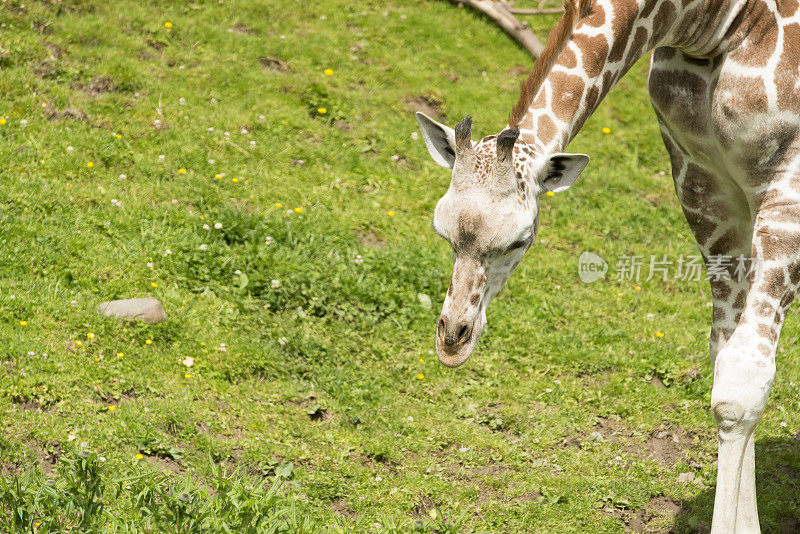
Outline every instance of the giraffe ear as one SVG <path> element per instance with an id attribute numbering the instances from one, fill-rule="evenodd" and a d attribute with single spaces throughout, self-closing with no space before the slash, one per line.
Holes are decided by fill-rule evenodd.
<path id="1" fill-rule="evenodd" d="M 454 130 L 432 119 L 421 112 L 417 112 L 416 117 L 425 143 L 430 154 L 434 161 L 443 167 L 450 169 L 454 167 L 456 144 Z"/>
<path id="2" fill-rule="evenodd" d="M 574 184 L 577 179 L 584 170 L 588 164 L 590 159 L 588 155 L 582 154 L 574 154 L 558 153 L 551 156 L 547 164 L 544 176 L 540 181 L 540 183 L 546 191 L 559 192 L 564 191 Z"/>

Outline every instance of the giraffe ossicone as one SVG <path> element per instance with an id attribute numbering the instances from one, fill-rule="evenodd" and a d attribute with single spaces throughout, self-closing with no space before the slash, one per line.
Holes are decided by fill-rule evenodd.
<path id="1" fill-rule="evenodd" d="M 486 323 L 486 306 L 510 276 L 535 238 L 539 223 L 538 198 L 545 191 L 561 191 L 572 185 L 588 163 L 588 156 L 561 153 L 611 89 L 636 61 L 652 50 L 648 90 L 671 162 L 677 197 L 708 266 L 719 255 L 748 257 L 759 264 L 759 277 L 741 279 L 733 276 L 710 278 L 713 306 L 710 348 L 714 380 L 710 403 L 719 431 L 719 454 L 712 534 L 748 534 L 760 531 L 755 491 L 754 431 L 766 404 L 775 373 L 775 353 L 783 322 L 800 283 L 800 2 L 796 0 L 566 0 L 565 11 L 523 87 L 506 126 L 498 134 L 473 142 L 468 138 L 469 120 L 454 130 L 421 114 L 416 115 L 428 150 L 436 163 L 453 171 L 450 186 L 436 206 L 433 228 L 453 246 L 454 270 L 437 329 L 436 341 L 439 358 L 448 367 L 462 364 L 473 350 Z"/>

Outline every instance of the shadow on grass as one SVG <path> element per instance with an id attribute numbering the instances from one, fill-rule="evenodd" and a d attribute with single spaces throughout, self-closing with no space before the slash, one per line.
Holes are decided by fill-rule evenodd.
<path id="1" fill-rule="evenodd" d="M 793 437 L 781 438 L 770 437 L 756 440 L 756 480 L 759 515 L 762 532 L 787 534 L 800 532 L 800 432 Z M 715 487 L 709 487 L 694 499 L 682 502 L 671 533 L 705 533 L 710 531 Z"/>

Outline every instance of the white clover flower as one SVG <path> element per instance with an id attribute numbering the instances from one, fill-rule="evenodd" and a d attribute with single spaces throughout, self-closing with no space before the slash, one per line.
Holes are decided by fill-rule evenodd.
<path id="1" fill-rule="evenodd" d="M 164 255 L 167 256 L 172 254 L 172 251 L 170 249 L 166 249 Z"/>
<path id="2" fill-rule="evenodd" d="M 72 307 L 76 307 L 77 305 L 77 301 L 72 299 L 70 303 Z"/>
<path id="3" fill-rule="evenodd" d="M 226 131 L 222 134 L 226 137 L 230 137 L 230 132 Z"/>
<path id="4" fill-rule="evenodd" d="M 245 135 L 249 133 L 247 129 L 243 127 L 240 129 L 240 133 Z"/>
<path id="5" fill-rule="evenodd" d="M 75 147 L 69 146 L 65 150 L 69 153 L 73 152 L 74 148 Z"/>
<path id="6" fill-rule="evenodd" d="M 181 105 L 185 105 L 186 103 L 186 99 L 184 97 L 180 97 L 182 98 L 179 98 L 179 104 Z"/>
<path id="7" fill-rule="evenodd" d="M 164 162 L 165 160 L 165 155 L 161 154 L 162 155 L 158 155 L 158 158 L 159 162 Z"/>
<path id="8" fill-rule="evenodd" d="M 254 141 L 250 141 L 249 144 L 250 147 L 253 148 L 256 146 L 256 142 Z"/>
<path id="9" fill-rule="evenodd" d="M 203 224 L 202 228 L 205 230 L 210 230 L 210 226 L 207 224 Z"/>
<path id="10" fill-rule="evenodd" d="M 153 262 L 147 262 L 146 266 L 150 269 L 152 270 L 154 267 L 154 266 Z"/>
<path id="11" fill-rule="evenodd" d="M 125 180 L 127 178 L 126 174 L 120 174 L 119 177 L 120 180 Z"/>
<path id="12" fill-rule="evenodd" d="M 206 251 L 208 247 L 208 245 L 206 244 L 202 244 L 199 246 L 199 250 L 204 251 Z"/>
<path id="13" fill-rule="evenodd" d="M 281 287 L 280 286 L 280 281 L 276 279 L 272 279 L 274 280 L 271 280 L 271 286 L 273 289 Z"/>
<path id="14" fill-rule="evenodd" d="M 238 269 L 234 271 L 234 274 L 238 276 L 242 274 L 242 271 Z"/>
<path id="15" fill-rule="evenodd" d="M 269 246 L 269 245 L 273 244 L 274 239 L 270 236 L 267 236 L 265 240 L 265 244 Z"/>
<path id="16" fill-rule="evenodd" d="M 155 119 L 153 124 L 154 124 L 155 127 L 160 129 L 161 128 L 163 124 L 161 120 L 159 119 Z"/>
<path id="17" fill-rule="evenodd" d="M 222 223 L 218 222 L 214 224 L 214 228 L 217 229 L 222 229 L 223 226 Z"/>
<path id="18" fill-rule="evenodd" d="M 278 338 L 278 343 L 283 346 L 284 346 L 288 343 L 288 339 L 287 338 L 282 336 L 283 337 Z"/>
<path id="19" fill-rule="evenodd" d="M 33 351 L 28 351 L 27 353 L 28 357 L 32 357 L 35 356 L 35 352 Z"/>
<path id="20" fill-rule="evenodd" d="M 363 260 L 361 256 L 362 255 L 356 255 L 355 260 L 354 258 L 354 263 L 359 264 L 363 264 Z"/>
<path id="21" fill-rule="evenodd" d="M 208 163 L 209 165 L 213 165 L 215 162 L 215 160 L 213 159 L 208 159 Z"/>
<path id="22" fill-rule="evenodd" d="M 213 127 L 209 127 L 207 131 L 209 132 L 213 132 L 214 130 L 214 128 Z"/>
<path id="23" fill-rule="evenodd" d="M 76 436 L 72 434 L 69 434 L 68 437 L 68 442 L 71 442 L 75 440 L 76 438 Z"/>
<path id="24" fill-rule="evenodd" d="M 191 356 L 187 356 L 181 363 L 188 368 L 191 368 L 194 364 L 194 360 Z"/>
<path id="25" fill-rule="evenodd" d="M 263 121 L 267 120 L 266 119 L 265 115 L 261 114 L 262 115 L 259 115 L 258 119 L 263 122 Z"/>
<path id="26" fill-rule="evenodd" d="M 20 126 L 23 128 L 27 126 L 28 121 L 25 119 L 21 119 L 20 122 Z"/>
<path id="27" fill-rule="evenodd" d="M 412 132 L 410 136 L 411 139 L 414 140 L 418 140 L 419 136 L 420 135 L 416 132 Z"/>

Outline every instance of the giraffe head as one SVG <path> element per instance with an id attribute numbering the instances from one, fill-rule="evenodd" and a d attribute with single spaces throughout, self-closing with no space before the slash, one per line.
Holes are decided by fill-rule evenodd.
<path id="1" fill-rule="evenodd" d="M 560 192 L 570 187 L 588 164 L 589 156 L 577 154 L 539 154 L 523 141 L 518 141 L 519 130 L 507 129 L 496 135 L 486 137 L 477 142 L 471 140 L 471 120 L 468 116 L 452 129 L 420 113 L 416 114 L 429 154 L 439 165 L 452 170 L 451 186 L 436 206 L 433 221 L 434 230 L 449 243 L 453 249 L 454 269 L 437 328 L 436 344 L 439 360 L 446 366 L 455 367 L 464 363 L 473 351 L 486 324 L 486 307 L 511 275 L 535 239 L 539 224 L 538 196 L 548 191 Z"/>

